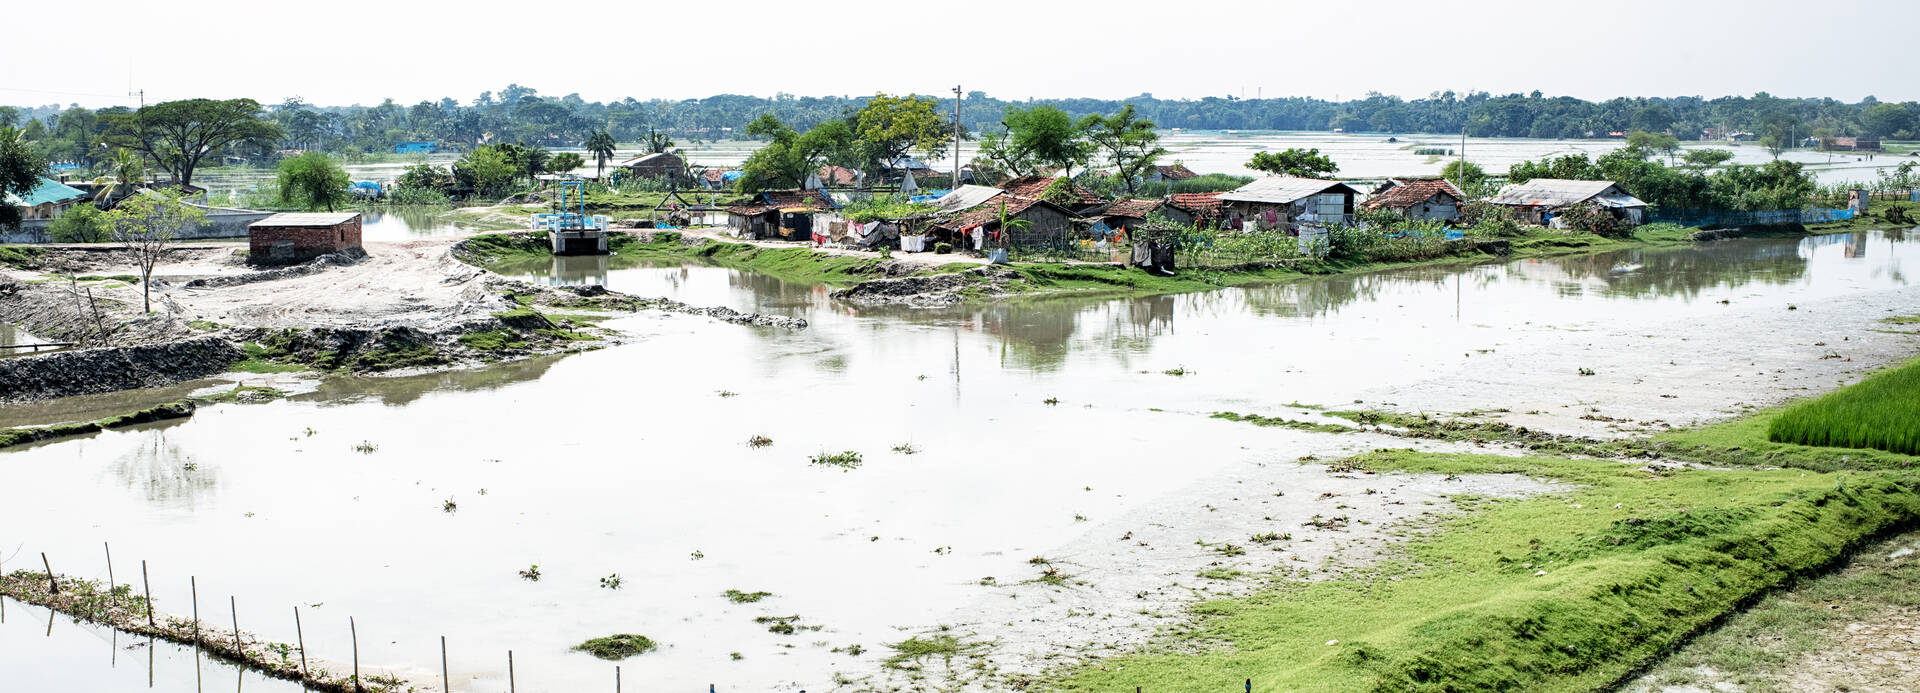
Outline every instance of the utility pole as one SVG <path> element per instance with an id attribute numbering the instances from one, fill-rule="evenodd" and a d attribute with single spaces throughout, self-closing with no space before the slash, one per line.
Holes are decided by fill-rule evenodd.
<path id="1" fill-rule="evenodd" d="M 960 174 L 961 170 L 961 158 L 960 149 L 962 133 L 960 116 L 961 110 L 962 89 L 958 84 L 954 89 L 955 96 L 954 119 L 954 133 L 955 137 L 954 148 L 953 178 L 949 190 L 958 190 L 961 184 Z"/>

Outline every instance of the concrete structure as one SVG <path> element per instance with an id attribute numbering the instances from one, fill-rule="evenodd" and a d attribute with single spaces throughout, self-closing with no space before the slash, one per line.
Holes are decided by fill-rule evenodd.
<path id="1" fill-rule="evenodd" d="M 679 157 L 670 153 L 661 152 L 646 154 L 620 162 L 617 166 L 627 171 L 629 176 L 640 177 L 667 178 L 672 179 L 683 175 L 686 163 Z"/>
<path id="2" fill-rule="evenodd" d="M 361 250 L 361 214 L 353 212 L 337 213 L 282 213 L 254 222 L 248 227 L 249 249 L 248 261 L 253 264 L 296 264 L 327 254 L 350 250 Z"/>
<path id="3" fill-rule="evenodd" d="M 1639 225 L 1645 222 L 1646 203 L 1632 196 L 1614 182 L 1556 179 L 1534 179 L 1524 183 L 1508 185 L 1489 201 L 1493 204 L 1514 209 L 1524 223 L 1540 225 L 1551 225 L 1562 209 L 1580 204 L 1591 204 L 1606 210 L 1631 225 Z"/>
<path id="4" fill-rule="evenodd" d="M 1297 177 L 1277 176 L 1258 179 L 1238 189 L 1220 194 L 1221 212 L 1231 228 L 1264 230 L 1277 229 L 1298 236 L 1300 224 L 1322 227 L 1350 224 L 1355 207 L 1356 190 L 1341 182 Z"/>
<path id="5" fill-rule="evenodd" d="M 1368 210 L 1386 210 L 1398 213 L 1409 219 L 1452 222 L 1458 219 L 1466 195 L 1446 179 L 1390 179 L 1371 194 L 1362 206 Z"/>

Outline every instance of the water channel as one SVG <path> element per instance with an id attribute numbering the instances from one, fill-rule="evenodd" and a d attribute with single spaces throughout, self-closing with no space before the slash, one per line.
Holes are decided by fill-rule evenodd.
<path id="1" fill-rule="evenodd" d="M 930 310 L 858 308 L 831 300 L 827 290 L 716 266 L 631 266 L 617 258 L 563 258 L 508 273 L 810 320 L 809 330 L 740 327 L 689 316 L 641 315 L 606 323 L 638 336 L 632 343 L 582 354 L 423 377 L 329 380 L 316 392 L 262 405 L 210 405 L 188 419 L 1 452 L 0 555 L 9 571 L 45 550 L 61 572 L 105 579 L 101 542 L 111 541 L 121 577 L 147 559 L 161 609 L 186 614 L 189 576 L 198 577 L 203 619 L 226 624 L 228 595 L 237 596 L 243 628 L 292 643 L 291 606 L 302 605 L 307 645 L 337 671 L 349 651 L 347 617 L 358 620 L 361 659 L 437 685 L 440 636 L 448 637 L 455 690 L 506 691 L 506 651 L 514 650 L 518 691 L 611 690 L 612 665 L 567 648 L 591 636 L 640 632 L 662 643 L 660 651 L 621 662 L 628 686 L 690 690 L 825 690 L 855 643 L 872 654 L 990 594 L 982 576 L 1024 576 L 1027 560 L 1248 459 L 1291 463 L 1301 451 L 1275 448 L 1266 430 L 1207 418 L 1212 411 L 1279 412 L 1294 402 L 1334 405 L 1397 396 L 1473 370 L 1486 353 L 1548 351 L 1602 334 L 1677 331 L 1705 340 L 1764 342 L 1764 325 L 1727 317 L 1734 311 L 1798 304 L 1807 316 L 1859 297 L 1912 297 L 1906 266 L 1920 263 L 1920 234 L 1875 232 L 1805 238 L 1749 239 L 1566 258 L 1409 269 L 1183 295 L 1093 300 L 1027 300 Z M 0 674 L 9 684 L 60 679 L 68 688 L 117 689 L 144 676 L 144 650 L 109 651 L 106 632 L 46 619 L 46 610 L 10 603 L 0 635 Z M 166 653 L 157 690 L 192 691 L 192 654 Z M 754 617 L 795 615 L 823 630 L 774 635 Z M 0 409 L 0 418 L 49 420 L 63 403 Z M 856 470 L 810 465 L 813 454 L 859 451 Z M 774 593 L 758 603 L 734 604 L 720 596 L 727 589 Z M 203 676 L 231 684 L 236 672 L 208 667 Z M 1673 353 L 1646 353 L 1638 361 L 1670 362 Z M 537 564 L 537 583 L 518 574 Z"/>

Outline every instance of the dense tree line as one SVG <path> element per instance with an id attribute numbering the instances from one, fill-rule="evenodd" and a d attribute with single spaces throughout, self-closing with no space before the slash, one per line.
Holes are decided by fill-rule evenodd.
<path id="1" fill-rule="evenodd" d="M 1747 97 L 1618 98 L 1597 102 L 1541 95 L 1437 92 L 1416 100 L 1372 93 L 1361 99 L 1338 102 L 1309 98 L 1240 99 L 1232 96 L 1169 100 L 1146 94 L 1124 99 L 1057 99 L 1006 101 L 976 90 L 966 97 L 961 120 L 970 132 L 1001 133 L 1009 105 L 1027 111 L 1039 107 L 1055 107 L 1074 120 L 1113 113 L 1130 106 L 1138 117 L 1164 128 L 1215 129 L 1339 130 L 1391 133 L 1467 133 L 1474 136 L 1576 138 L 1636 130 L 1670 133 L 1682 140 L 1698 139 L 1706 129 L 1771 135 L 1784 142 L 1788 137 L 1857 135 L 1902 139 L 1920 137 L 1920 103 L 1882 103 L 1870 97 L 1854 104 L 1826 98 L 1782 98 L 1763 93 Z M 848 119 L 877 97 L 869 96 L 803 97 L 780 93 L 770 98 L 725 94 L 702 99 L 589 102 L 577 95 L 546 96 L 529 87 L 511 85 L 463 102 L 450 97 L 407 105 L 388 100 L 373 106 L 318 106 L 296 98 L 263 107 L 264 116 L 279 128 L 279 136 L 265 145 L 282 149 L 318 149 L 340 154 L 386 152 L 403 141 L 431 141 L 462 151 L 484 144 L 507 142 L 550 147 L 574 147 L 601 130 L 623 143 L 642 141 L 657 130 L 686 142 L 744 136 L 748 124 L 768 114 L 801 133 L 828 121 Z M 15 126 L 50 160 L 92 163 L 110 154 L 97 145 L 109 116 L 131 110 L 46 106 L 31 108 L 0 107 L 0 126 Z M 943 121 L 951 116 L 953 99 L 922 96 Z"/>

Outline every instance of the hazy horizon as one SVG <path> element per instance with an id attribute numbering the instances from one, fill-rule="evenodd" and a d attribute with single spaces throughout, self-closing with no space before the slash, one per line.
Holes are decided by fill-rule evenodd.
<path id="1" fill-rule="evenodd" d="M 185 98 L 253 98 L 269 105 L 296 96 L 318 106 L 375 105 L 389 98 L 402 105 L 450 97 L 464 103 L 515 82 L 552 97 L 576 93 L 589 102 L 703 99 L 719 95 L 865 96 L 876 92 L 945 95 L 955 84 L 1005 100 L 1241 97 L 1355 99 L 1373 91 L 1413 100 L 1438 92 L 1542 93 L 1600 102 L 1614 97 L 1773 96 L 1899 102 L 1920 99 L 1920 84 L 1883 77 L 1884 67 L 1920 59 L 1920 44 L 1831 32 L 1791 33 L 1775 27 L 1807 25 L 1806 4 L 1779 1 L 1676 4 L 1628 0 L 1597 16 L 1584 8 L 1502 0 L 1476 3 L 1384 0 L 1359 10 L 1304 3 L 1221 2 L 1171 13 L 1161 3 L 1115 2 L 1093 17 L 1075 7 L 990 1 L 974 3 L 946 42 L 935 11 L 857 0 L 826 10 L 795 11 L 790 4 L 746 0 L 719 11 L 687 5 L 644 7 L 582 1 L 546 16 L 506 2 L 462 3 L 459 17 L 431 5 L 393 5 L 377 13 L 311 15 L 231 0 L 209 0 L 192 14 L 125 0 L 88 3 L 86 32 L 25 32 L 9 38 L 21 59 L 0 64 L 0 103 L 26 107 L 132 105 L 142 89 L 147 103 Z M 1899 26 L 1920 20 L 1920 2 L 1845 0 L 1824 5 L 1816 18 L 1826 26 Z M 48 3 L 1 13 L 19 26 L 74 26 L 71 11 Z M 514 17 L 531 26 L 579 21 L 598 31 L 518 30 Z M 1175 39 L 1147 32 L 1169 22 L 1194 30 Z M 1273 27 L 1270 39 L 1244 37 L 1241 27 Z M 275 49 L 298 46 L 297 58 L 282 58 Z"/>

